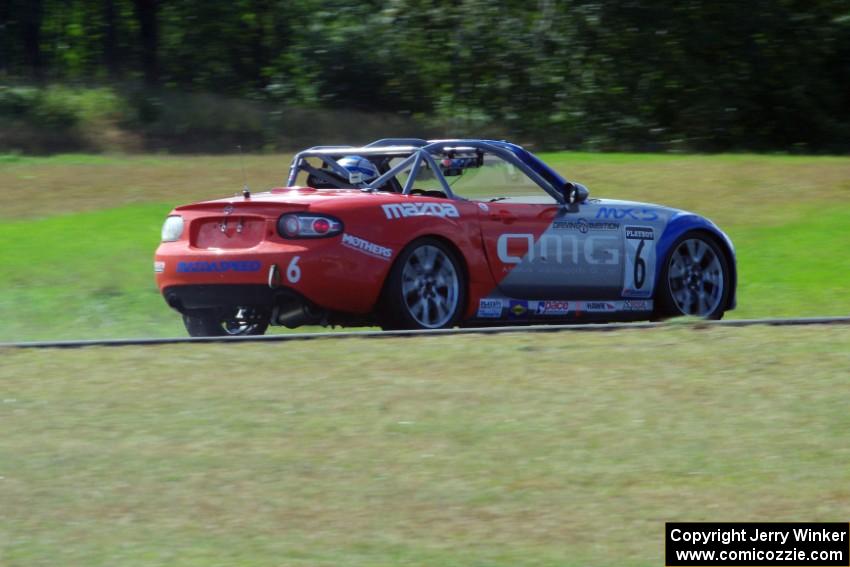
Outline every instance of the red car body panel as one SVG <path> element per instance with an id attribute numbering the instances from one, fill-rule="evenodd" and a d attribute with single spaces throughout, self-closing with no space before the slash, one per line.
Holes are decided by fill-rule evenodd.
<path id="1" fill-rule="evenodd" d="M 437 328 L 450 325 L 577 321 L 641 320 L 663 312 L 656 309 L 657 297 L 678 293 L 694 299 L 675 276 L 664 276 L 674 249 L 686 236 L 696 238 L 725 259 L 726 273 L 718 267 L 699 283 L 714 302 L 701 314 L 718 316 L 735 306 L 735 253 L 730 239 L 711 222 L 695 214 L 653 204 L 591 198 L 585 186 L 565 180 L 519 146 L 499 141 L 386 139 L 362 147 L 318 146 L 296 154 L 290 167 L 289 184 L 306 182 L 320 188 L 294 186 L 177 207 L 163 227 L 163 240 L 155 254 L 156 282 L 167 303 L 182 313 L 190 334 L 264 332 L 267 325 L 380 325 L 385 328 Z M 485 191 L 462 192 L 464 178 Z M 492 190 L 498 194 L 479 200 L 466 200 L 463 195 L 481 195 Z M 377 170 L 365 183 L 357 167 L 368 169 Z M 439 316 L 435 288 L 447 307 Z M 536 195 L 514 196 L 532 186 Z M 343 159 L 361 166 L 344 169 Z M 680 312 L 694 313 L 691 302 Z M 324 230 L 313 231 L 320 219 Z M 452 270 L 437 274 L 447 264 Z"/>
<path id="2" fill-rule="evenodd" d="M 497 285 L 489 268 L 478 215 L 488 215 L 477 203 L 420 196 L 365 192 L 357 190 L 317 190 L 309 188 L 277 188 L 249 199 L 235 198 L 210 201 L 176 208 L 173 213 L 183 216 L 185 227 L 180 240 L 161 243 L 154 260 L 164 267 L 155 277 L 160 291 L 172 286 L 221 283 L 268 285 L 269 271 L 274 264 L 280 270 L 280 283 L 327 309 L 355 314 L 367 314 L 374 310 L 393 260 L 406 245 L 423 236 L 443 238 L 457 248 L 467 270 L 469 298 L 465 316 L 473 316 L 480 298 L 490 293 Z M 392 250 L 392 257 L 379 257 L 345 245 L 343 235 L 326 238 L 287 240 L 277 233 L 277 220 L 284 213 L 306 211 L 334 216 L 343 222 L 345 234 Z M 411 205 L 422 207 L 454 207 L 457 217 L 427 214 L 396 217 L 382 206 Z M 246 258 L 259 263 L 256 270 L 228 270 L 226 262 L 243 262 Z M 200 263 L 225 269 L 218 271 L 192 271 Z M 288 277 L 287 270 L 295 259 L 299 277 Z"/>

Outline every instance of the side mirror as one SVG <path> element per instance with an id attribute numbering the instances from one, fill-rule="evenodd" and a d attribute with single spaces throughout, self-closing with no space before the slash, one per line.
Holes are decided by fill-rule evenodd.
<path id="1" fill-rule="evenodd" d="M 589 196 L 589 190 L 582 184 L 568 181 L 563 188 L 563 192 L 566 203 L 570 205 L 585 201 Z"/>

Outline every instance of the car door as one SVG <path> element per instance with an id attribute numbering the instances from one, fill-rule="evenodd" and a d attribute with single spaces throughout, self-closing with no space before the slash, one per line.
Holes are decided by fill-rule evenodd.
<path id="1" fill-rule="evenodd" d="M 592 204 L 579 204 L 568 207 L 558 204 L 547 198 L 511 198 L 485 203 L 479 212 L 483 240 L 491 271 L 500 292 L 509 297 L 525 299 L 615 299 L 621 296 L 623 277 L 623 241 L 621 223 L 606 219 L 595 219 L 596 207 Z"/>

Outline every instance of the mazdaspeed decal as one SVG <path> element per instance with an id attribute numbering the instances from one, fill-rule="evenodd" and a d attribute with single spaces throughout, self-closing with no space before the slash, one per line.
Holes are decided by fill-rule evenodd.
<path id="1" fill-rule="evenodd" d="M 262 264 L 258 261 L 197 261 L 193 262 L 179 262 L 176 271 L 179 273 L 197 273 L 218 272 L 222 273 L 227 272 L 256 272 L 260 270 Z"/>
<path id="2" fill-rule="evenodd" d="M 501 299 L 488 299 L 484 298 L 479 300 L 479 307 L 477 313 L 477 317 L 482 318 L 500 318 L 502 315 L 503 303 Z"/>
<path id="3" fill-rule="evenodd" d="M 655 232 L 652 227 L 644 226 L 632 226 L 628 225 L 624 227 L 625 233 L 625 259 L 624 280 L 622 292 L 622 296 L 629 297 L 647 298 L 652 296 L 654 286 L 655 264 Z"/>
<path id="4" fill-rule="evenodd" d="M 445 203 L 428 203 L 416 202 L 414 203 L 402 203 L 384 204 L 382 207 L 387 219 L 392 219 L 413 217 L 420 216 L 430 216 L 459 218 L 459 213 L 457 209 L 453 204 Z"/>
<path id="5" fill-rule="evenodd" d="M 391 248 L 385 247 L 371 242 L 359 237 L 344 232 L 342 236 L 342 244 L 347 247 L 384 260 L 388 260 L 392 258 L 393 252 Z"/>

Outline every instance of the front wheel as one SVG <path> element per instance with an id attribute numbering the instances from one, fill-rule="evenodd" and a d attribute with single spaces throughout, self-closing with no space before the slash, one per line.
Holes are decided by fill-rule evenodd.
<path id="1" fill-rule="evenodd" d="M 268 328 L 270 317 L 266 311 L 255 308 L 243 307 L 222 310 L 200 310 L 188 312 L 183 315 L 184 324 L 190 336 L 194 337 L 239 336 L 262 335 Z"/>
<path id="2" fill-rule="evenodd" d="M 658 293 L 658 316 L 662 318 L 682 315 L 693 316 L 716 320 L 721 319 L 725 311 L 730 291 L 730 278 L 728 262 L 724 253 L 712 239 L 700 233 L 689 233 L 679 238 L 672 247 L 663 270 Z"/>
<path id="3" fill-rule="evenodd" d="M 393 265 L 384 290 L 382 325 L 383 329 L 428 329 L 449 328 L 455 326 L 462 315 L 466 299 L 466 283 L 461 263 L 453 249 L 442 241 L 432 238 L 421 238 L 406 248 Z"/>

